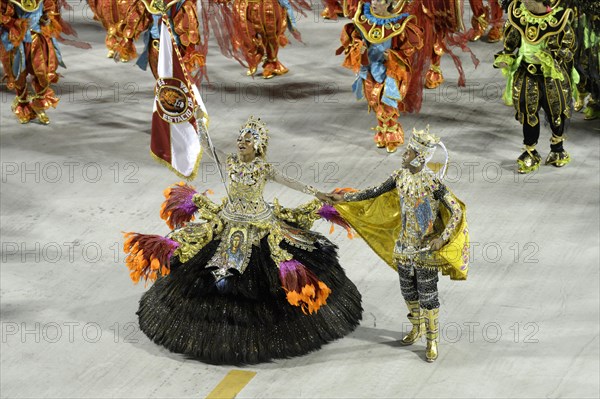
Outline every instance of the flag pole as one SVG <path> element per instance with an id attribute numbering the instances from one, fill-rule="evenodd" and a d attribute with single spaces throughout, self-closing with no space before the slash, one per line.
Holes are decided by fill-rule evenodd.
<path id="1" fill-rule="evenodd" d="M 226 182 L 225 176 L 223 172 L 221 163 L 215 149 L 208 131 L 208 126 L 206 125 L 204 117 L 208 118 L 205 108 L 200 104 L 197 103 L 198 100 L 202 102 L 202 98 L 198 99 L 193 95 L 196 108 L 194 113 L 195 117 L 195 123 L 194 123 L 197 133 L 206 135 L 208 146 L 213 158 L 216 163 L 219 174 L 227 196 L 230 202 L 232 201 Z M 187 81 L 186 83 L 190 85 L 195 85 L 191 80 L 175 41 L 166 12 L 169 6 L 165 6 L 163 0 L 158 0 L 156 3 L 156 8 L 162 12 L 162 23 L 166 26 L 170 36 L 173 47 L 176 53 Z M 198 125 L 198 120 L 200 120 L 200 126 Z M 198 95 L 200 95 L 199 90 L 198 91 Z M 175 2 L 171 2 L 170 5 Z"/>
<path id="2" fill-rule="evenodd" d="M 232 200 L 226 182 L 224 174 L 222 168 L 221 163 L 217 154 L 211 138 L 208 132 L 208 129 L 203 119 L 201 117 L 201 125 L 202 133 L 206 134 L 207 141 L 208 145 L 213 157 L 214 161 L 216 162 L 217 168 L 226 192 L 226 194 L 230 203 Z"/>

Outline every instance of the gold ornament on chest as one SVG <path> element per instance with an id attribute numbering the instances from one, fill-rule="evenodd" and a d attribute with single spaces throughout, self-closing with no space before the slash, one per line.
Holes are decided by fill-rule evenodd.
<path id="1" fill-rule="evenodd" d="M 384 30 L 383 28 L 379 28 L 377 25 L 373 25 L 368 34 L 370 40 L 378 40 L 382 38 L 384 34 Z"/>
<path id="2" fill-rule="evenodd" d="M 142 0 L 147 10 L 152 14 L 159 15 L 165 13 L 171 6 L 180 0 L 174 0 L 165 2 L 164 0 Z"/>
<path id="3" fill-rule="evenodd" d="M 16 5 L 24 11 L 27 12 L 32 12 L 38 9 L 40 5 L 42 0 L 10 0 L 10 2 Z"/>
<path id="4" fill-rule="evenodd" d="M 537 37 L 539 32 L 537 28 L 533 26 L 529 26 L 527 29 L 526 34 L 528 39 L 531 40 L 535 40 Z"/>

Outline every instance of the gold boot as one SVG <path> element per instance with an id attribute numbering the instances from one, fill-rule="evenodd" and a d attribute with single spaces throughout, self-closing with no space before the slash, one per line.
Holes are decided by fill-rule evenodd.
<path id="1" fill-rule="evenodd" d="M 280 76 L 286 74 L 289 70 L 280 62 L 276 58 L 272 60 L 267 60 L 263 65 L 263 79 L 270 79 L 276 76 Z"/>
<path id="2" fill-rule="evenodd" d="M 439 308 L 429 310 L 427 309 L 424 310 L 426 330 L 427 347 L 426 348 L 426 359 L 428 362 L 432 362 L 436 360 L 438 356 L 438 349 L 439 327 L 438 316 L 439 318 Z"/>
<path id="3" fill-rule="evenodd" d="M 569 154 L 563 149 L 562 151 L 552 151 L 548 155 L 545 162 L 548 165 L 552 165 L 556 167 L 562 167 L 570 163 L 571 159 Z M 565 136 L 557 136 L 553 134 L 550 141 L 552 145 L 556 145 L 565 141 Z"/>
<path id="4" fill-rule="evenodd" d="M 490 14 L 489 8 L 485 7 L 484 15 L 476 16 L 472 16 L 472 20 L 473 32 L 472 36 L 470 37 L 470 41 L 476 41 L 480 39 L 487 29 L 489 24 L 488 20 L 489 12 Z"/>
<path id="5" fill-rule="evenodd" d="M 494 25 L 490 30 L 488 34 L 488 43 L 495 43 L 503 39 L 503 26 L 501 25 Z"/>
<path id="6" fill-rule="evenodd" d="M 575 111 L 578 112 L 582 110 L 585 104 L 585 100 L 588 94 L 582 91 L 579 91 L 576 96 L 575 99 L 573 106 Z"/>
<path id="7" fill-rule="evenodd" d="M 377 131 L 375 135 L 374 136 L 374 140 L 376 144 L 377 148 L 385 148 L 386 144 L 385 143 L 385 136 L 380 127 L 375 127 L 377 128 L 373 128 Z"/>
<path id="8" fill-rule="evenodd" d="M 25 94 L 23 99 L 16 97 L 12 104 L 11 109 L 21 124 L 25 124 L 36 118 L 36 114 L 32 109 L 26 94 Z"/>
<path id="9" fill-rule="evenodd" d="M 592 98 L 588 102 L 587 106 L 584 111 L 584 115 L 585 115 L 584 119 L 590 121 L 588 120 L 592 120 L 600 118 L 600 102 Z"/>
<path id="10" fill-rule="evenodd" d="M 383 115 L 378 115 L 377 118 L 378 122 L 378 126 L 371 128 L 377 132 L 374 136 L 374 140 L 376 144 L 377 148 L 386 148 L 386 134 L 388 131 L 388 123 L 391 118 L 389 118 Z"/>
<path id="11" fill-rule="evenodd" d="M 423 313 L 419 305 L 419 301 L 406 301 L 407 306 L 409 310 L 409 314 L 407 316 L 412 325 L 412 329 L 401 341 L 401 345 L 410 345 L 417 341 L 423 334 L 425 330 L 425 326 Z"/>
<path id="12" fill-rule="evenodd" d="M 538 169 L 541 162 L 541 157 L 535 148 L 535 146 L 525 146 L 524 151 L 517 160 L 517 169 L 518 173 L 522 174 L 526 174 L 534 171 Z"/>
<path id="13" fill-rule="evenodd" d="M 434 89 L 440 86 L 445 80 L 442 73 L 440 66 L 435 65 L 431 65 L 429 69 L 426 74 L 425 88 L 430 89 Z"/>
<path id="14" fill-rule="evenodd" d="M 246 74 L 248 76 L 254 76 L 257 70 L 257 66 L 250 66 L 247 71 Z"/>
<path id="15" fill-rule="evenodd" d="M 399 124 L 395 127 L 388 128 L 388 131 L 385 136 L 386 140 L 386 150 L 388 153 L 392 153 L 396 152 L 398 146 L 404 144 L 404 133 Z"/>
<path id="16" fill-rule="evenodd" d="M 50 120 L 44 110 L 35 110 L 36 115 L 39 122 L 44 125 L 48 125 L 50 122 Z"/>
<path id="17" fill-rule="evenodd" d="M 552 151 L 549 153 L 545 162 L 547 165 L 551 165 L 557 167 L 562 167 L 568 164 L 571 160 L 570 155 L 564 150 L 560 152 L 556 152 Z"/>

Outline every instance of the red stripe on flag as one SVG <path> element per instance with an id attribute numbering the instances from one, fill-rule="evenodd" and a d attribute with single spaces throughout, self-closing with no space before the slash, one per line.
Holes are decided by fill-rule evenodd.
<path id="1" fill-rule="evenodd" d="M 171 156 L 170 128 L 170 124 L 162 119 L 155 111 L 152 116 L 152 130 L 150 147 L 153 154 L 170 164 L 172 159 Z"/>

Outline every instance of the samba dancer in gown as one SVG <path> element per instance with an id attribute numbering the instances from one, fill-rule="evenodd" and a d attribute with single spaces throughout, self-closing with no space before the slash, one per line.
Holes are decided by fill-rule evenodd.
<path id="1" fill-rule="evenodd" d="M 286 178 L 265 161 L 268 138 L 264 123 L 251 117 L 241 130 L 238 139 L 238 153 L 225 156 L 216 150 L 217 158 L 224 161 L 229 179 L 228 197 L 219 206 L 183 183 L 168 188 L 161 215 L 174 230 L 167 237 L 126 233 L 125 251 L 130 253 L 127 262 L 132 279 L 157 279 L 153 286 L 143 295 L 138 312 L 140 327 L 149 338 L 172 351 L 215 364 L 248 364 L 302 355 L 318 349 L 324 344 L 347 335 L 359 324 L 362 311 L 360 294 L 338 263 L 336 246 L 323 236 L 308 229 L 320 217 L 338 218 L 334 208 L 317 199 L 294 209 L 281 207 L 276 199 L 272 206 L 263 200 L 263 191 L 267 181 L 272 180 L 299 191 L 325 199 L 325 195 L 308 186 Z M 203 222 L 190 223 L 196 211 Z"/>

